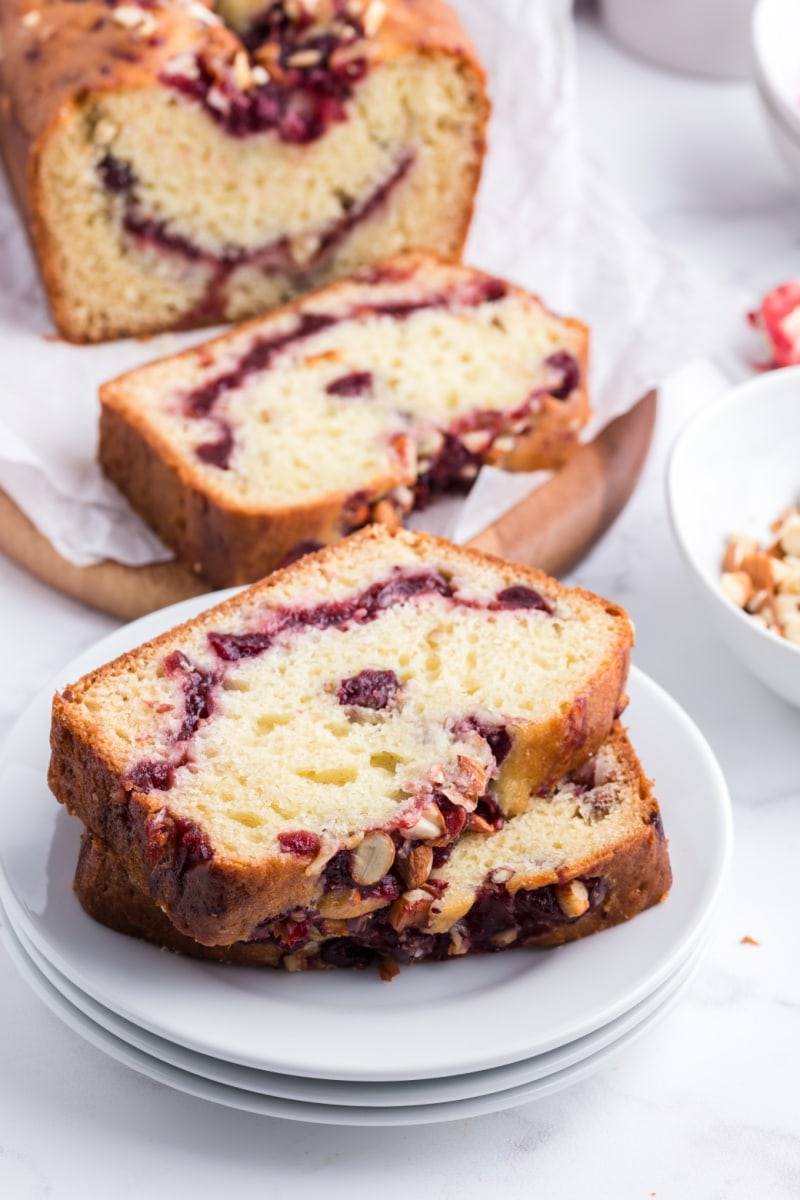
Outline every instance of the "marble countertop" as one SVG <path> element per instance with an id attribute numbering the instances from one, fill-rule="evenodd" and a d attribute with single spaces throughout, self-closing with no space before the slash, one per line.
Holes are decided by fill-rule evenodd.
<path id="1" fill-rule="evenodd" d="M 11 1200 L 191 1196 L 199 1200 L 228 1192 L 359 1197 L 525 1197 L 536 1196 L 733 1200 L 788 1200 L 800 1196 L 800 951 L 797 852 L 800 845 L 800 713 L 772 696 L 738 666 L 695 606 L 690 585 L 671 538 L 664 505 L 664 465 L 670 444 L 715 382 L 700 365 L 688 364 L 664 386 L 655 441 L 642 482 L 623 516 L 572 579 L 626 605 L 637 626 L 636 663 L 677 698 L 702 729 L 722 764 L 733 798 L 736 843 L 733 865 L 703 964 L 677 1005 L 654 1029 L 589 1080 L 554 1097 L 490 1117 L 428 1127 L 357 1131 L 266 1120 L 187 1097 L 134 1074 L 82 1041 L 35 999 L 0 948 L 0 1193 Z M 595 153 L 653 229 L 697 258 L 708 269 L 757 295 L 765 287 L 800 271 L 800 204 L 768 140 L 751 87 L 681 78 L 640 64 L 609 43 L 589 16 L 580 18 L 580 57 L 584 129 Z M 112 620 L 71 603 L 0 559 L 0 654 L 5 669 L 0 698 L 0 736 L 55 669 L 115 626 Z"/>

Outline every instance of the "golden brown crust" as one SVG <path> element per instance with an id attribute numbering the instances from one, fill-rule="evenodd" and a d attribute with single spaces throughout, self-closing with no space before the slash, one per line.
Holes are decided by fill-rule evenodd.
<path id="1" fill-rule="evenodd" d="M 249 334 L 255 335 L 309 304 L 308 296 L 293 300 L 265 317 L 256 317 L 201 345 L 126 373 L 102 385 L 98 460 L 106 476 L 121 490 L 133 508 L 188 567 L 217 588 L 250 583 L 274 570 L 302 542 L 329 544 L 344 535 L 344 512 L 351 496 L 344 492 L 327 494 L 303 505 L 269 509 L 233 499 L 210 482 L 206 471 L 190 463 L 144 413 L 130 384 L 174 363 L 189 362 L 204 354 L 223 356 L 232 338 L 244 345 Z M 565 324 L 578 335 L 577 352 L 581 383 L 566 401 L 545 396 L 531 432 L 519 438 L 511 452 L 499 458 L 490 446 L 485 461 L 514 471 L 560 467 L 578 445 L 579 434 L 590 413 L 587 388 L 589 329 L 574 318 L 565 318 Z M 380 264 L 381 271 L 412 272 L 431 263 L 456 266 L 456 260 L 429 251 L 398 254 Z M 366 499 L 370 506 L 396 486 L 410 482 L 398 466 L 398 473 L 372 479 Z M 314 293 L 314 302 L 332 306 L 352 282 L 344 278 Z M 502 280 L 509 293 L 527 297 L 524 290 Z M 491 275 L 469 268 L 476 279 L 494 279 Z"/>
<path id="2" fill-rule="evenodd" d="M 163 70 L 176 55 L 201 49 L 230 63 L 243 45 L 235 32 L 222 23 L 210 24 L 197 16 L 214 8 L 212 0 L 156 1 L 146 7 L 147 25 L 132 29 L 113 17 L 118 4 L 95 0 L 3 0 L 0 11 L 0 150 L 37 259 L 57 327 L 66 339 L 81 343 L 102 340 L 109 335 L 88 328 L 64 288 L 58 247 L 53 235 L 42 182 L 41 161 L 48 139 L 55 129 L 77 119 L 90 99 L 114 92 L 136 91 L 156 85 Z M 460 254 L 469 229 L 485 148 L 489 108 L 483 68 L 455 13 L 441 0 L 383 0 L 387 12 L 376 33 L 367 40 L 368 54 L 373 65 L 408 54 L 441 54 L 458 60 L 475 80 L 476 129 L 474 177 L 466 191 L 460 231 L 456 232 L 454 251 Z M 150 328 L 119 330 L 114 337 L 159 332 L 162 322 Z M 217 316 L 212 313 L 193 324 L 214 323 Z"/>
<path id="3" fill-rule="evenodd" d="M 79 699 L 95 682 L 131 669 L 139 659 L 178 645 L 184 632 L 224 628 L 225 620 L 258 605 L 268 605 L 270 591 L 280 583 L 333 563 L 365 542 L 395 539 L 454 561 L 465 559 L 483 567 L 488 562 L 502 569 L 507 580 L 544 589 L 550 596 L 575 595 L 592 604 L 602 603 L 617 622 L 616 638 L 593 683 L 571 708 L 548 721 L 516 731 L 514 744 L 497 780 L 497 797 L 508 816 L 522 810 L 529 794 L 581 764 L 596 751 L 610 731 L 622 701 L 633 632 L 624 610 L 579 589 L 566 589 L 538 571 L 505 563 L 500 560 L 419 532 L 385 530 L 371 525 L 342 544 L 295 563 L 240 594 L 93 672 L 53 698 L 49 784 L 56 797 L 123 860 L 129 873 L 168 913 L 173 924 L 183 933 L 208 944 L 224 944 L 247 938 L 263 920 L 297 907 L 307 907 L 317 892 L 319 881 L 305 872 L 308 862 L 285 854 L 269 854 L 256 864 L 243 863 L 216 852 L 210 860 L 183 872 L 169 852 L 159 857 L 156 865 L 148 864 L 148 821 L 164 809 L 163 796 L 137 792 L 100 737 L 86 723 Z"/>

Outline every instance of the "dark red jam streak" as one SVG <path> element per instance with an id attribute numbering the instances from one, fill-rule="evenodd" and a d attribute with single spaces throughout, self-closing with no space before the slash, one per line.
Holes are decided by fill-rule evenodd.
<path id="1" fill-rule="evenodd" d="M 325 389 L 327 394 L 343 397 L 359 397 L 367 395 L 372 390 L 373 378 L 371 372 L 354 372 L 338 378 L 330 382 Z"/>
<path id="2" fill-rule="evenodd" d="M 142 212 L 136 195 L 137 177 L 130 165 L 108 154 L 98 163 L 98 171 L 107 190 L 111 193 L 123 197 L 122 225 L 125 232 L 141 246 L 180 257 L 186 262 L 211 267 L 211 275 L 197 304 L 184 314 L 176 328 L 192 328 L 199 324 L 212 322 L 223 317 L 227 301 L 226 288 L 234 271 L 243 266 L 268 274 L 281 273 L 306 281 L 303 286 L 311 286 L 310 277 L 331 256 L 352 230 L 378 210 L 395 187 L 400 184 L 412 165 L 413 155 L 406 153 L 400 157 L 385 179 L 359 201 L 352 202 L 340 218 L 332 222 L 321 232 L 315 254 L 301 266 L 293 259 L 290 240 L 286 235 L 255 249 L 232 246 L 220 251 L 207 250 L 188 237 L 170 228 L 168 222 Z"/>
<path id="3" fill-rule="evenodd" d="M 270 49 L 270 80 L 242 90 L 229 73 L 220 74 L 201 54 L 196 58 L 197 74 L 163 73 L 161 81 L 202 106 L 210 117 L 231 137 L 244 138 L 271 130 L 289 144 L 309 144 L 324 135 L 330 125 L 347 120 L 346 103 L 352 96 L 355 85 L 365 78 L 368 68 L 366 55 L 353 50 L 354 44 L 365 36 L 362 22 L 341 3 L 336 5 L 336 32 L 311 29 L 313 17 L 301 7 L 296 16 L 289 17 L 282 1 L 269 6 L 252 23 L 241 41 L 255 67 L 268 45 Z M 347 45 L 347 54 L 336 53 Z"/>
<path id="4" fill-rule="evenodd" d="M 229 468 L 234 442 L 231 426 L 222 416 L 214 412 L 215 406 L 228 393 L 240 387 L 250 377 L 270 369 L 278 355 L 290 346 L 354 316 L 388 316 L 399 320 L 424 309 L 444 308 L 454 303 L 473 306 L 498 300 L 506 293 L 505 285 L 491 278 L 468 282 L 458 295 L 449 299 L 438 294 L 400 305 L 383 302 L 359 305 L 356 311 L 337 316 L 310 312 L 300 313 L 293 328 L 284 333 L 257 339 L 234 367 L 187 394 L 183 401 L 183 413 L 190 418 L 212 419 L 220 431 L 218 440 L 198 446 L 197 453 L 203 461 L 224 469 Z M 353 372 L 330 383 L 326 389 L 329 394 L 341 396 L 365 395 L 372 386 L 373 378 L 370 372 Z"/>

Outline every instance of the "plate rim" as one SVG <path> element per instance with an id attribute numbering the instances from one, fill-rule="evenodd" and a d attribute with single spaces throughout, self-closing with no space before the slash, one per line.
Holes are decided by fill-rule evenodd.
<path id="1" fill-rule="evenodd" d="M 13 931 L 5 929 L 1 940 L 19 973 L 45 1006 L 75 1033 L 116 1062 L 177 1092 L 260 1116 L 317 1124 L 353 1127 L 394 1127 L 445 1122 L 488 1115 L 510 1108 L 544 1099 L 583 1080 L 600 1069 L 654 1027 L 675 1005 L 688 986 L 693 975 L 691 971 L 653 1012 L 619 1038 L 578 1062 L 543 1078 L 486 1095 L 431 1104 L 374 1107 L 346 1106 L 284 1099 L 247 1091 L 184 1071 L 138 1049 L 99 1026 L 63 997 L 38 969 L 16 942 L 11 950 Z"/>

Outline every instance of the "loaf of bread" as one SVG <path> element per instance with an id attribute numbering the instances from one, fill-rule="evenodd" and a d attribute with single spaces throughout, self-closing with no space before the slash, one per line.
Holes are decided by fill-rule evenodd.
<path id="1" fill-rule="evenodd" d="M 397 524 L 404 513 L 449 487 L 468 487 L 484 461 L 518 470 L 560 465 L 574 447 L 589 410 L 586 385 L 588 332 L 580 322 L 554 316 L 533 296 L 498 279 L 428 253 L 409 253 L 386 261 L 187 352 L 131 371 L 101 388 L 100 464 L 141 515 L 188 566 L 218 587 L 255 581 L 299 551 L 331 542 L 374 518 Z"/>
<path id="2" fill-rule="evenodd" d="M 89 916 L 112 929 L 193 956 L 243 964 L 281 966 L 291 970 L 335 966 L 364 967 L 376 962 L 390 976 L 398 963 L 433 960 L 522 946 L 555 946 L 621 923 L 663 899 L 672 883 L 668 853 L 657 802 L 627 737 L 618 726 L 596 755 L 575 772 L 533 798 L 529 808 L 489 838 L 469 831 L 434 865 L 435 853 L 421 843 L 397 855 L 381 883 L 383 905 L 355 918 L 346 915 L 360 889 L 347 851 L 330 864 L 336 869 L 336 887 L 323 895 L 312 909 L 291 911 L 260 929 L 256 940 L 209 948 L 181 934 L 147 894 L 131 880 L 121 859 L 88 833 L 83 836 L 75 883 L 76 896 Z"/>
<path id="3" fill-rule="evenodd" d="M 32 240 L 57 326 L 66 339 L 83 342 L 242 319 L 384 256 L 421 245 L 458 255 L 466 235 L 484 152 L 488 108 L 483 73 L 455 14 L 440 0 L 147 0 L 3 0 L 0 127 L 4 157 Z"/>
<path id="4" fill-rule="evenodd" d="M 355 880 L 373 891 L 354 902 L 353 918 L 383 903 L 381 883 L 398 853 L 421 844 L 441 850 L 467 830 L 490 835 L 529 805 L 531 795 L 584 762 L 603 743 L 623 705 L 633 627 L 623 609 L 579 589 L 568 589 L 545 576 L 424 535 L 372 526 L 331 548 L 312 554 L 185 624 L 89 675 L 54 697 L 49 780 L 55 795 L 113 852 L 183 934 L 205 943 L 222 945 L 249 938 L 266 922 L 297 908 L 311 908 L 332 886 L 340 853 L 356 856 Z"/>

